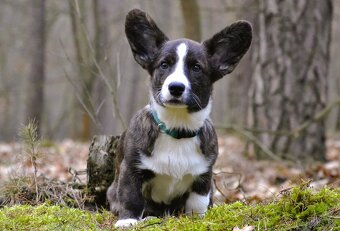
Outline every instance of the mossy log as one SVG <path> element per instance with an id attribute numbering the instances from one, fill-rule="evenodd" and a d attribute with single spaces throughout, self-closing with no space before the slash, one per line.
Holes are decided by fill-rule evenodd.
<path id="1" fill-rule="evenodd" d="M 98 135 L 93 137 L 91 144 L 89 148 L 89 155 L 87 161 L 87 186 L 90 194 L 94 196 L 95 202 L 98 207 L 103 207 L 107 208 L 108 204 L 106 198 L 106 193 L 107 189 L 113 181 L 115 172 L 114 169 L 114 160 L 116 156 L 118 143 L 120 136 L 110 136 Z"/>

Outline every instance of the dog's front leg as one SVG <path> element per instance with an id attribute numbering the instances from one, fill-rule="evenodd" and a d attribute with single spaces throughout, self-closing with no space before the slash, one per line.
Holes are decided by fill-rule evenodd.
<path id="1" fill-rule="evenodd" d="M 115 227 L 124 227 L 131 226 L 137 223 L 139 219 L 141 219 L 144 208 L 144 199 L 142 195 L 142 181 L 138 174 L 138 170 L 131 168 L 126 168 L 126 163 L 125 165 L 124 160 L 122 164 L 123 170 L 120 175 L 118 189 L 118 200 L 120 205 L 119 212 L 119 220 L 116 222 Z"/>
<path id="2" fill-rule="evenodd" d="M 186 202 L 185 209 L 186 214 L 193 214 L 204 215 L 208 208 L 212 203 L 211 177 L 211 171 L 201 175 L 195 180 L 193 184 L 192 189 Z"/>

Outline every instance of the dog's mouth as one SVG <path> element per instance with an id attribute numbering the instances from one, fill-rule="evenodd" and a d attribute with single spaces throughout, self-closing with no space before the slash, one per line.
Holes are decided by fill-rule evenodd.
<path id="1" fill-rule="evenodd" d="M 185 97 L 181 96 L 182 97 L 164 97 L 160 94 L 154 94 L 153 92 L 152 97 L 153 101 L 166 108 L 188 108 L 189 106 L 189 105 Z"/>
<path id="2" fill-rule="evenodd" d="M 174 98 L 173 99 L 167 100 L 163 102 L 163 104 L 165 107 L 169 107 L 184 108 L 188 106 L 181 100 Z"/>

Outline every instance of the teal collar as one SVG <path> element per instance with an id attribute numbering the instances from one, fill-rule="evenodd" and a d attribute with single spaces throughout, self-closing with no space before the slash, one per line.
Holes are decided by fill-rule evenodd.
<path id="1" fill-rule="evenodd" d="M 196 136 L 200 133 L 201 129 L 201 128 L 195 131 L 188 130 L 182 129 L 178 129 L 174 128 L 174 129 L 167 129 L 165 123 L 161 121 L 158 117 L 156 112 L 153 109 L 152 114 L 152 116 L 155 122 L 159 128 L 161 132 L 166 134 L 176 139 L 187 138 L 191 138 Z"/>

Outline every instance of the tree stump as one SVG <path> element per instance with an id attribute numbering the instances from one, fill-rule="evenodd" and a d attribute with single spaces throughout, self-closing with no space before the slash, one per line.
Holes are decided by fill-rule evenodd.
<path id="1" fill-rule="evenodd" d="M 108 208 L 108 204 L 106 198 L 106 191 L 113 181 L 115 172 L 114 167 L 114 160 L 116 156 L 117 151 L 117 147 L 120 137 L 121 136 L 109 136 L 99 135 L 93 137 L 91 144 L 89 148 L 89 155 L 87 161 L 87 185 L 89 192 L 89 194 L 94 196 L 95 203 L 97 207 L 101 207 Z"/>

